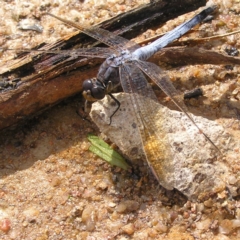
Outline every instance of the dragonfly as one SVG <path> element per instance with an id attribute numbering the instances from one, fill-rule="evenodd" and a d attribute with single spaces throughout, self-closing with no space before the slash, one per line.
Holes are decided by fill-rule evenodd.
<path id="1" fill-rule="evenodd" d="M 126 39 L 111 32 L 95 26 L 90 28 L 84 26 L 62 18 L 49 13 L 49 15 L 79 30 L 100 42 L 110 47 L 108 48 L 102 47 L 98 47 L 87 49 L 79 49 L 75 50 L 75 54 L 87 57 L 93 57 L 104 58 L 105 60 L 100 67 L 96 78 L 88 79 L 83 82 L 83 95 L 86 99 L 86 103 L 101 100 L 107 95 L 114 99 L 118 106 L 110 117 L 110 122 L 115 113 L 119 108 L 120 104 L 118 100 L 110 93 L 121 84 L 124 92 L 128 94 L 135 115 L 148 165 L 156 178 L 162 186 L 168 176 L 168 172 L 171 171 L 171 153 L 166 146 L 165 138 L 156 134 L 160 132 L 165 134 L 164 125 L 156 125 L 153 117 L 155 108 L 147 103 L 146 98 L 152 101 L 159 102 L 151 86 L 147 80 L 146 76 L 150 78 L 174 103 L 189 119 L 204 136 L 209 143 L 214 147 L 216 151 L 221 152 L 218 148 L 212 141 L 198 126 L 188 112 L 181 95 L 178 92 L 165 72 L 158 66 L 153 63 L 145 61 L 164 47 L 180 37 L 202 21 L 210 14 L 214 12 L 216 8 L 214 5 L 203 10 L 191 19 L 175 28 L 160 38 L 148 45 L 142 47 L 136 43 Z"/>
<path id="2" fill-rule="evenodd" d="M 83 95 L 86 99 L 86 103 L 101 100 L 108 94 L 117 103 L 117 107 L 109 119 L 111 125 L 111 119 L 119 108 L 120 104 L 116 98 L 110 93 L 117 87 L 121 85 L 123 90 L 128 96 L 132 105 L 138 127 L 140 132 L 141 140 L 148 164 L 154 175 L 162 186 L 168 176 L 168 172 L 171 171 L 171 161 L 172 153 L 166 148 L 166 144 L 164 136 L 165 132 L 163 125 L 155 124 L 155 120 L 153 117 L 155 108 L 147 103 L 146 98 L 152 101 L 159 102 L 150 84 L 147 79 L 147 77 L 151 79 L 174 103 L 188 118 L 204 136 L 207 141 L 214 147 L 216 151 L 221 152 L 214 143 L 200 128 L 195 122 L 186 107 L 181 96 L 172 83 L 169 77 L 160 67 L 153 63 L 147 61 L 150 57 L 163 48 L 186 33 L 192 28 L 204 20 L 207 16 L 215 11 L 216 6 L 211 6 L 206 8 L 189 20 L 170 31 L 166 34 L 148 45 L 142 47 L 133 41 L 128 40 L 111 32 L 95 26 L 89 28 L 71 21 L 63 19 L 50 13 L 47 14 L 81 31 L 87 35 L 108 46 L 108 48 L 104 47 L 98 47 L 87 49 L 86 48 L 74 50 L 71 54 L 76 54 L 79 56 L 104 58 L 105 60 L 100 67 L 96 78 L 88 79 L 83 82 Z M 157 134 L 161 131 L 161 135 Z"/>

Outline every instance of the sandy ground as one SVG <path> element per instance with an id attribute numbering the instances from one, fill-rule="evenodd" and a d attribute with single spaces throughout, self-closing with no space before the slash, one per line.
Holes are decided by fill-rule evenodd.
<path id="1" fill-rule="evenodd" d="M 0 230 L 0 239 L 107 239 L 240 239 L 239 223 L 240 219 L 240 206 L 239 199 L 226 199 L 227 193 L 220 196 L 211 196 L 203 202 L 191 202 L 179 193 L 174 191 L 167 191 L 160 187 L 144 162 L 140 161 L 132 170 L 127 172 L 109 165 L 88 151 L 89 144 L 86 137 L 88 133 L 100 134 L 97 129 L 91 122 L 84 120 L 76 114 L 77 109 L 83 107 L 83 100 L 80 94 L 54 107 L 14 130 L 2 132 L 0 136 Z M 178 89 L 183 91 L 202 84 L 205 94 L 205 99 L 189 101 L 188 105 L 192 112 L 216 119 L 227 128 L 233 134 L 239 135 L 238 108 L 226 108 L 225 99 L 232 99 L 236 104 L 239 100 L 239 68 L 235 66 L 232 72 L 220 66 L 214 66 L 203 68 L 199 70 L 199 66 L 193 66 L 167 70 Z M 13 47 L 31 47 L 46 38 L 50 41 L 72 30 L 58 23 L 48 21 L 44 16 L 40 24 L 45 28 L 43 34 L 30 31 L 23 32 L 16 29 L 16 20 L 21 16 L 30 15 L 30 19 L 37 15 L 40 20 L 41 12 L 36 0 L 21 3 L 13 2 L 1 2 L 1 15 L 6 14 L 6 19 L 13 19 L 9 21 L 1 20 L 1 28 L 5 30 L 10 39 L 1 38 L 2 44 Z M 78 10 L 89 15 L 90 8 L 92 24 L 131 8 L 136 5 L 134 1 L 122 1 L 118 4 L 108 0 L 114 11 L 110 12 L 104 1 L 65 1 L 64 5 L 56 0 L 51 4 L 47 1 L 42 1 L 42 8 L 49 8 L 53 14 L 64 16 L 77 14 Z M 238 17 L 237 11 L 240 9 L 238 1 L 220 1 L 233 11 L 228 14 L 222 10 L 222 20 L 214 23 L 219 34 L 222 30 L 220 22 L 224 20 L 227 28 L 234 31 L 238 26 L 234 24 L 233 17 Z M 231 44 L 239 49 L 239 42 L 237 36 L 228 38 L 223 44 L 216 45 L 215 49 L 220 50 Z M 207 74 L 214 76 L 215 82 L 210 78 Z M 189 80 L 191 75 L 193 80 L 189 87 Z M 227 89 L 228 94 L 221 97 Z M 13 57 L 4 53 L 4 57 Z M 211 109 L 215 109 L 211 115 Z"/>

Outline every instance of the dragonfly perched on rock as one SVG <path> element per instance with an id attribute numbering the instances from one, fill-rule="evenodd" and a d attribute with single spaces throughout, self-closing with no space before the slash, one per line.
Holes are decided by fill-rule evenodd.
<path id="1" fill-rule="evenodd" d="M 198 126 L 189 114 L 181 96 L 177 91 L 171 82 L 167 74 L 156 65 L 154 63 L 146 62 L 151 56 L 161 49 L 180 37 L 202 21 L 211 13 L 216 9 L 214 5 L 203 10 L 188 21 L 180 25 L 160 38 L 148 45 L 141 47 L 136 43 L 114 34 L 106 30 L 96 27 L 88 28 L 67 20 L 61 18 L 50 13 L 49 15 L 67 24 L 80 30 L 84 33 L 110 47 L 110 48 L 99 47 L 87 49 L 81 49 L 75 50 L 77 55 L 89 57 L 107 58 L 100 67 L 96 78 L 85 80 L 83 84 L 83 94 L 87 101 L 96 101 L 104 98 L 107 94 L 111 96 L 118 105 L 116 109 L 110 117 L 110 123 L 121 103 L 118 102 L 110 92 L 120 84 L 129 97 L 133 107 L 141 137 L 143 146 L 148 163 L 155 176 L 161 185 L 162 179 L 167 178 L 167 172 L 171 170 L 167 166 L 163 167 L 162 162 L 170 162 L 171 154 L 165 146 L 165 139 L 157 134 L 160 132 L 164 133 L 164 126 L 155 125 L 153 115 L 155 110 L 153 106 L 149 105 L 146 100 L 149 99 L 154 102 L 158 102 L 157 98 L 146 78 L 147 75 L 165 93 L 188 118 L 215 149 L 216 151 L 220 152 L 218 148 L 212 141 Z"/>

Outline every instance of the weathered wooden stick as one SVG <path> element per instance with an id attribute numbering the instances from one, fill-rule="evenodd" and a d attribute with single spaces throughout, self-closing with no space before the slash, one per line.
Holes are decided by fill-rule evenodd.
<path id="1" fill-rule="evenodd" d="M 238 57 L 229 56 L 226 54 L 222 54 L 222 53 L 197 47 L 196 47 L 177 46 L 179 47 L 171 47 L 165 48 L 160 51 L 153 56 L 150 60 L 156 62 L 160 61 L 171 65 L 185 65 L 192 64 L 190 65 L 201 64 L 213 64 L 217 65 L 226 64 L 226 65 L 233 64 L 240 64 L 240 58 Z"/>

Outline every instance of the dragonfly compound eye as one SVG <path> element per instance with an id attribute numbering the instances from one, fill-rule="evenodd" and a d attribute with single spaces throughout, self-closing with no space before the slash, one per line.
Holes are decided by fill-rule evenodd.
<path id="1" fill-rule="evenodd" d="M 85 80 L 83 83 L 83 91 L 85 91 L 90 90 L 90 92 L 93 87 L 93 83 L 92 80 L 88 79 L 89 80 Z"/>
<path id="2" fill-rule="evenodd" d="M 96 86 L 92 88 L 91 91 L 92 97 L 94 97 L 94 98 L 99 100 L 105 97 L 105 89 L 101 86 Z"/>

